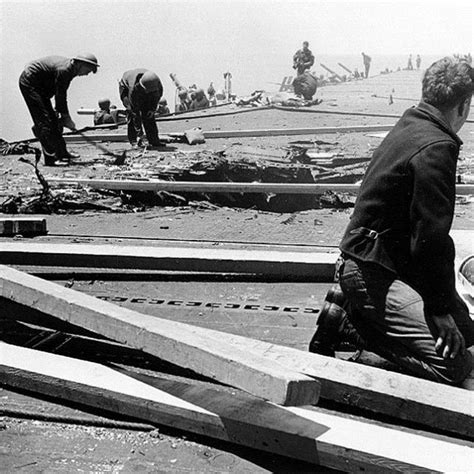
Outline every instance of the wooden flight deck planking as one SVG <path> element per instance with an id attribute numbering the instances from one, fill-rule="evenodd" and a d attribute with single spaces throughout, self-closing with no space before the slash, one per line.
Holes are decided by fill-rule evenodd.
<path id="1" fill-rule="evenodd" d="M 95 298 L 38 278 L 0 264 L 0 296 L 12 301 L 38 310 L 51 316 L 141 350 L 179 366 L 189 369 L 225 384 L 235 386 L 261 397 L 283 405 L 300 405 L 316 403 L 319 397 L 320 383 L 312 378 L 299 373 L 263 357 L 250 354 L 231 344 L 221 342 L 218 331 L 217 338 L 208 336 L 198 328 L 185 324 L 145 315 Z"/>
<path id="2" fill-rule="evenodd" d="M 472 467 L 473 453 L 472 446 L 444 437 L 435 438 L 426 433 L 395 429 L 379 423 L 375 424 L 340 416 L 312 407 L 284 408 L 239 391 L 220 390 L 210 384 L 199 385 L 180 378 L 176 380 L 158 376 L 135 376 L 123 369 L 116 370 L 94 363 L 0 343 L 2 381 L 7 385 L 105 410 L 247 446 L 346 471 L 367 470 L 382 472 L 444 472 L 449 471 L 468 472 Z"/>

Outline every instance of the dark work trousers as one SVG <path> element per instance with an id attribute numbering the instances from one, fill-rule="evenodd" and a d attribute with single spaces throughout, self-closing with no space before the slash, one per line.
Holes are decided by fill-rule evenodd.
<path id="1" fill-rule="evenodd" d="M 138 109 L 132 106 L 128 97 L 128 90 L 121 85 L 119 85 L 119 92 L 122 102 L 126 109 L 127 131 L 127 135 L 130 143 L 133 144 L 137 143 L 137 140 L 143 137 L 143 128 L 144 128 L 146 136 L 150 145 L 159 145 L 158 129 L 154 115 L 154 111 L 144 108 Z"/>
<path id="2" fill-rule="evenodd" d="M 366 64 L 364 65 L 365 69 L 365 78 L 368 78 L 370 69 L 370 64 Z"/>
<path id="3" fill-rule="evenodd" d="M 126 108 L 127 120 L 127 133 L 130 144 L 136 143 L 139 138 L 143 137 L 143 127 L 150 146 L 151 145 L 159 145 L 158 130 L 153 111 L 152 110 L 153 118 L 147 117 L 151 111 L 133 110 Z"/>
<path id="4" fill-rule="evenodd" d="M 56 113 L 53 109 L 50 98 L 45 96 L 22 80 L 23 76 L 20 79 L 20 89 L 32 117 L 34 125 L 33 130 L 34 135 L 39 139 L 42 147 L 45 161 L 52 161 L 66 157 L 67 153 L 66 144 L 62 135 L 62 128 L 60 124 Z"/>
<path id="5" fill-rule="evenodd" d="M 421 296 L 409 285 L 378 265 L 370 263 L 359 262 L 346 257 L 339 271 L 339 283 L 350 304 L 347 316 L 359 334 L 365 341 L 369 350 L 404 368 L 412 374 L 430 380 L 456 385 L 462 382 L 471 372 L 473 364 L 471 354 L 466 350 L 462 356 L 459 352 L 455 359 L 444 359 L 435 349 L 437 330 L 430 318 L 425 316 Z M 462 299 L 457 294 L 457 306 L 451 315 L 465 339 L 467 348 L 474 343 L 474 323 L 470 318 L 468 308 Z"/>

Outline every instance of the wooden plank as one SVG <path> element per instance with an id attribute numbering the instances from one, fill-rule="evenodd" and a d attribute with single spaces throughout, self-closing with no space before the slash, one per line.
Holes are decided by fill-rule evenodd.
<path id="1" fill-rule="evenodd" d="M 332 281 L 336 262 L 339 253 L 275 251 L 228 249 L 219 249 L 180 247 L 157 247 L 75 244 L 5 242 L 0 245 L 0 263 L 19 265 L 38 265 L 80 267 L 136 269 L 149 270 L 238 273 L 258 274 L 286 279 L 316 278 L 321 281 Z"/>
<path id="2" fill-rule="evenodd" d="M 45 281 L 0 264 L 0 296 L 15 302 L 38 310 L 46 314 L 138 349 L 182 367 L 187 368 L 220 382 L 240 388 L 263 398 L 284 405 L 317 403 L 320 385 L 317 381 L 262 357 L 248 354 L 232 344 L 221 343 L 218 332 L 213 333 L 213 337 L 207 337 L 203 331 L 189 325 L 145 315 Z"/>
<path id="3" fill-rule="evenodd" d="M 332 127 L 320 127 L 298 128 L 264 129 L 242 130 L 231 130 L 223 131 L 219 130 L 207 131 L 203 131 L 205 139 L 229 138 L 242 137 L 261 137 L 282 136 L 303 135 L 364 132 L 384 131 L 391 130 L 394 124 L 386 125 L 348 126 Z M 64 139 L 68 142 L 103 141 L 116 142 L 127 142 L 128 140 L 126 133 L 117 133 L 115 134 L 64 135 Z M 168 134 L 173 136 L 173 133 Z"/>
<path id="4" fill-rule="evenodd" d="M 472 446 L 459 444 L 448 438 L 435 439 L 424 433 L 397 430 L 386 426 L 348 418 L 315 408 L 283 408 L 238 391 L 231 391 L 203 383 L 194 383 L 186 379 L 134 374 L 126 370 L 113 370 L 101 365 L 0 343 L 0 350 L 3 356 L 0 366 L 2 381 L 6 385 L 129 416 L 150 422 L 192 432 L 313 463 L 346 471 L 407 472 L 468 472 L 472 464 Z"/>
<path id="5" fill-rule="evenodd" d="M 465 446 L 459 444 L 451 443 L 445 439 L 439 440 L 430 437 L 422 432 L 417 433 L 400 431 L 382 426 L 371 424 L 323 413 L 315 407 L 297 407 L 284 409 L 300 416 L 306 420 L 313 420 L 330 428 L 317 439 L 320 464 L 350 472 L 362 471 L 375 472 L 472 472 L 474 453 L 472 444 L 466 442 Z M 353 459 L 357 455 L 358 462 Z"/>
<path id="6" fill-rule="evenodd" d="M 224 344 L 230 347 L 237 344 L 239 348 L 249 354 L 253 353 L 258 357 L 266 358 L 317 379 L 321 384 L 321 397 L 366 410 L 380 413 L 445 431 L 472 437 L 474 431 L 472 394 L 465 390 L 436 383 L 376 368 L 325 357 L 256 340 L 206 329 L 204 335 L 214 334 Z M 30 294 L 24 291 L 24 301 L 18 301 L 28 306 L 34 306 L 28 303 L 37 299 L 34 294 Z M 156 307 L 156 315 L 169 313 L 167 307 Z M 177 318 L 182 313 L 181 308 L 177 307 L 173 309 Z M 122 313 L 125 318 L 133 318 L 134 312 Z M 48 307 L 42 304 L 40 309 L 47 313 Z M 192 332 L 199 333 L 202 329 L 195 327 Z M 67 314 L 68 310 L 64 309 L 62 315 Z M 5 289 L 2 294 L 8 296 Z M 56 312 L 62 312 L 60 306 Z M 64 315 L 63 320 L 69 320 Z M 128 342 L 122 338 L 122 342 Z"/>
<path id="7" fill-rule="evenodd" d="M 352 406 L 418 423 L 437 429 L 474 438 L 474 394 L 467 390 L 377 368 L 336 359 L 273 344 L 226 333 L 220 337 L 230 344 L 238 344 L 248 352 L 265 357 L 315 378 L 321 382 L 321 397 Z"/>
<path id="8" fill-rule="evenodd" d="M 336 192 L 358 192 L 359 185 L 351 184 L 333 184 L 291 183 L 229 182 L 209 182 L 146 180 L 117 180 L 95 179 L 57 178 L 47 177 L 47 181 L 51 184 L 58 185 L 80 185 L 100 189 L 144 191 L 153 191 L 215 193 L 261 193 L 284 194 L 321 194 L 329 190 Z"/>
<path id="9" fill-rule="evenodd" d="M 19 217 L 10 217 L 6 218 L 0 218 L 0 236 L 12 236 L 20 234 L 25 236 L 42 235 L 47 234 L 47 226 L 45 218 Z"/>
<path id="10" fill-rule="evenodd" d="M 342 82 L 344 82 L 343 81 L 342 77 L 329 68 L 325 65 L 321 63 L 320 62 L 320 66 L 323 68 L 335 77 Z"/>
<path id="11" fill-rule="evenodd" d="M 235 389 L 231 393 L 211 388 L 201 389 L 196 403 L 189 402 L 162 389 L 154 387 L 113 369 L 99 364 L 11 345 L 0 342 L 0 372 L 3 384 L 68 401 L 133 417 L 147 422 L 171 427 L 315 463 L 318 461 L 314 439 L 327 428 L 312 421 L 306 421 L 282 408 Z M 190 384 L 175 382 L 173 389 L 188 393 L 188 398 L 197 392 Z M 170 380 L 163 379 L 162 384 L 165 389 L 170 386 Z M 201 407 L 198 403 L 207 405 L 209 409 Z"/>
<path id="12" fill-rule="evenodd" d="M 356 184 L 344 184 L 332 183 L 328 184 L 310 183 L 265 183 L 255 182 L 251 183 L 225 182 L 164 181 L 156 180 L 118 180 L 96 179 L 58 178 L 47 177 L 48 183 L 56 185 L 80 185 L 100 189 L 131 191 L 153 191 L 215 193 L 260 193 L 283 194 L 321 194 L 327 191 L 357 193 L 360 186 Z M 456 189 L 456 195 L 468 195 L 474 193 L 474 185 L 464 184 L 457 184 Z"/>
<path id="13" fill-rule="evenodd" d="M 338 65 L 342 68 L 347 72 L 352 75 L 353 73 L 350 69 L 343 64 L 339 62 L 338 61 Z"/>

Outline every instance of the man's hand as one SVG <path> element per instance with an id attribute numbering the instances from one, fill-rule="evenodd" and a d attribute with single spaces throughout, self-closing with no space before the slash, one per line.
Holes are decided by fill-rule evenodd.
<path id="1" fill-rule="evenodd" d="M 450 314 L 439 316 L 432 316 L 432 319 L 439 333 L 436 341 L 435 348 L 445 359 L 449 358 L 454 359 L 458 353 L 464 354 L 465 350 L 465 343 L 464 338 L 456 325 L 454 320 Z"/>
<path id="2" fill-rule="evenodd" d="M 154 119 L 155 115 L 155 110 L 150 110 L 145 113 L 145 117 L 150 120 Z"/>
<path id="3" fill-rule="evenodd" d="M 61 116 L 61 125 L 71 130 L 72 131 L 77 131 L 76 126 L 70 116 L 66 115 L 65 116 Z"/>

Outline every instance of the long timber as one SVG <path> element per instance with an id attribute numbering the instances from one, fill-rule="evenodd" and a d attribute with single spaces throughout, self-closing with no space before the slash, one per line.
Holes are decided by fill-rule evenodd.
<path id="1" fill-rule="evenodd" d="M 331 400 L 370 411 L 380 413 L 448 432 L 474 438 L 474 392 L 467 390 L 377 368 L 311 353 L 262 341 L 226 333 L 221 338 L 230 344 L 240 342 L 242 347 L 250 353 L 263 356 L 321 381 L 321 398 Z"/>
<path id="2" fill-rule="evenodd" d="M 238 273 L 258 274 L 286 279 L 304 278 L 317 279 L 321 281 L 332 281 L 338 253 L 273 251 L 226 249 L 213 249 L 182 247 L 158 247 L 72 244 L 40 243 L 24 244 L 4 242 L 0 247 L 0 263 L 12 265 L 35 265 L 132 269 L 174 271 Z"/>
<path id="3" fill-rule="evenodd" d="M 48 183 L 56 185 L 79 185 L 99 189 L 131 191 L 153 191 L 215 193 L 260 193 L 283 194 L 321 194 L 327 191 L 357 193 L 360 186 L 356 184 L 346 184 L 330 183 L 326 184 L 312 183 L 270 183 L 208 182 L 146 180 L 117 180 L 61 178 L 46 177 Z M 457 184 L 456 189 L 456 195 L 468 195 L 474 193 L 474 185 L 468 184 Z"/>
<path id="4" fill-rule="evenodd" d="M 449 386 L 377 368 L 326 357 L 257 340 L 212 330 L 193 327 L 193 333 L 207 337 L 211 336 L 229 347 L 237 347 L 248 354 L 254 354 L 256 358 L 264 358 L 316 379 L 321 383 L 321 397 L 365 410 L 386 415 L 458 435 L 473 437 L 474 429 L 473 417 L 474 413 L 473 393 L 463 389 Z M 7 291 L 9 279 L 4 282 L 3 296 L 26 306 L 37 308 L 46 313 L 59 314 L 63 320 L 78 324 L 77 320 L 69 320 L 65 315 L 68 311 L 72 312 L 74 307 L 61 313 L 63 306 L 59 305 L 54 311 L 48 311 L 48 297 L 38 298 L 36 292 L 29 293 L 23 289 L 27 285 L 15 285 L 14 291 Z M 116 311 L 132 322 L 137 313 L 120 308 Z M 174 307 L 176 319 L 186 312 L 187 308 Z M 166 308 L 156 306 L 156 316 L 165 315 Z M 115 337 L 118 341 L 128 343 L 125 338 Z M 56 300 L 53 296 L 49 304 L 54 304 Z M 114 338 L 114 333 L 110 330 L 109 337 Z M 119 323 L 117 333 L 121 331 Z M 92 329 L 88 323 L 86 329 Z M 141 348 L 140 344 L 132 346 Z"/>
<path id="5" fill-rule="evenodd" d="M 233 344 L 222 343 L 216 331 L 210 338 L 201 330 L 196 334 L 196 327 L 146 315 L 118 306 L 38 278 L 0 264 L 0 296 L 9 300 L 31 308 L 74 325 L 136 348 L 167 361 L 223 383 L 243 389 L 260 397 L 284 405 L 300 405 L 316 403 L 319 397 L 320 383 L 311 378 L 265 358 L 246 353 Z"/>
<path id="6" fill-rule="evenodd" d="M 117 371 L 98 364 L 0 343 L 2 384 L 129 416 L 153 423 L 172 427 L 310 462 L 319 465 L 351 472 L 361 471 L 384 472 L 469 472 L 472 467 L 472 446 L 460 444 L 448 438 L 436 439 L 422 432 L 402 431 L 386 425 L 350 419 L 312 407 L 284 408 L 237 391 L 231 393 L 207 386 L 195 385 L 184 380 L 172 380 L 160 377 L 131 377 L 124 370 Z"/>
<path id="7" fill-rule="evenodd" d="M 330 127 L 292 128 L 270 129 L 234 130 L 227 130 L 203 131 L 204 138 L 208 139 L 246 137 L 284 136 L 322 134 L 347 133 L 385 131 L 393 129 L 393 124 L 387 125 L 350 126 Z M 64 138 L 67 142 L 89 142 L 97 141 L 124 142 L 128 141 L 127 135 L 123 133 L 117 133 L 115 134 L 65 135 Z M 166 135 L 173 135 L 173 132 Z"/>

